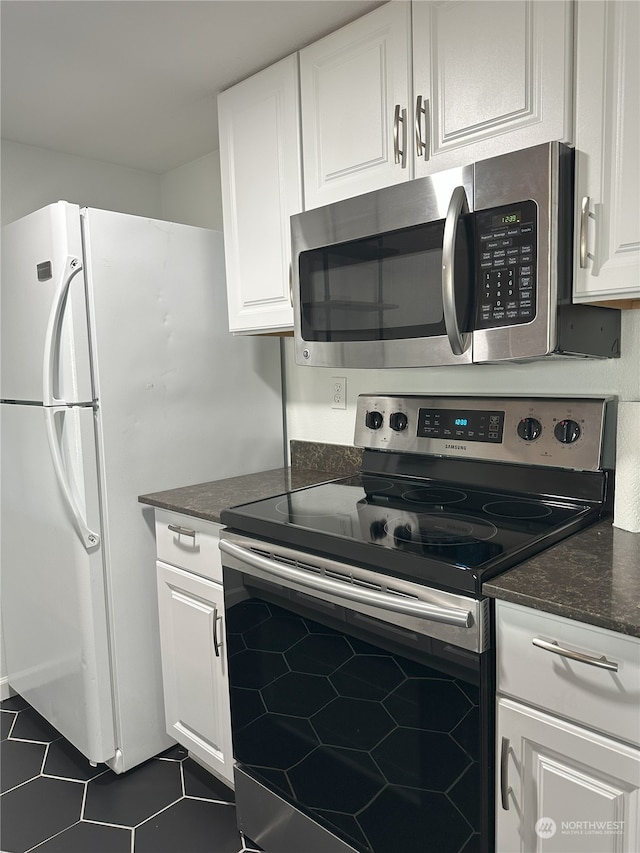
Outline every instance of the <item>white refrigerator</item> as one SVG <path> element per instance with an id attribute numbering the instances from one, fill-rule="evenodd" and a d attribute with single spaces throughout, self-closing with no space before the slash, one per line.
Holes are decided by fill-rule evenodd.
<path id="1" fill-rule="evenodd" d="M 222 233 L 58 202 L 2 228 L 0 429 L 1 445 L 1 574 L 2 624 L 9 684 L 92 762 L 105 762 L 116 772 L 124 772 L 170 745 L 164 722 L 155 577 L 153 511 L 137 502 L 137 495 L 282 466 L 283 428 L 279 340 L 271 338 L 235 337 L 228 333 Z"/>

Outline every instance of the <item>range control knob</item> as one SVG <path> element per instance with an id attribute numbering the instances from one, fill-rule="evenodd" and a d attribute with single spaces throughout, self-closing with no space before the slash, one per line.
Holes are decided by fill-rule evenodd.
<path id="1" fill-rule="evenodd" d="M 554 434 L 557 440 L 564 444 L 571 444 L 577 441 L 581 434 L 581 427 L 577 422 L 571 419 L 565 419 L 558 422 L 554 429 Z"/>
<path id="2" fill-rule="evenodd" d="M 517 431 L 519 437 L 526 441 L 534 441 L 539 437 L 542 431 L 542 426 L 539 420 L 533 417 L 525 417 L 518 422 Z"/>
<path id="3" fill-rule="evenodd" d="M 402 412 L 395 412 L 390 415 L 389 422 L 391 429 L 395 431 L 400 432 L 406 429 L 408 424 L 408 419 L 406 414 Z"/>
<path id="4" fill-rule="evenodd" d="M 373 430 L 377 430 L 382 426 L 383 422 L 383 417 L 381 413 L 377 411 L 373 410 L 366 413 L 365 423 L 367 427 Z"/>

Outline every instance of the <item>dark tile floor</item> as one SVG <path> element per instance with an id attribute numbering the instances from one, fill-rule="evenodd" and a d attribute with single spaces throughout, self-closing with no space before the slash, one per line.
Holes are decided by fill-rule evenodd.
<path id="1" fill-rule="evenodd" d="M 122 775 L 115 774 L 103 764 L 93 769 L 84 757 L 18 695 L 0 703 L 1 742 L 0 747 L 0 853 L 165 853 L 241 853 L 260 849 L 241 836 L 237 830 L 233 791 L 206 772 L 179 745 Z"/>

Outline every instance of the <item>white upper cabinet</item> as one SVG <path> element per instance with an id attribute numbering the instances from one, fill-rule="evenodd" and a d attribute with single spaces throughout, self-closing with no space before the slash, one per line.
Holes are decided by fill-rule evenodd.
<path id="1" fill-rule="evenodd" d="M 447 0 L 443 2 L 413 2 L 413 21 L 414 108 L 416 117 L 416 177 L 553 140 L 572 143 L 572 3 L 559 0 Z"/>
<path id="2" fill-rule="evenodd" d="M 229 320 L 229 330 L 236 332 L 259 331 L 272 332 L 292 329 L 293 321 L 290 287 L 290 216 L 302 210 L 302 192 L 299 115 L 298 57 L 294 54 L 218 95 L 222 195 Z"/>
<path id="3" fill-rule="evenodd" d="M 394 0 L 301 51 L 300 59 L 305 208 L 310 208 L 428 174 L 552 140 L 573 142 L 572 66 L 573 4 L 564 0 L 420 0 L 411 4 Z"/>
<path id="4" fill-rule="evenodd" d="M 331 34 L 301 51 L 300 58 L 305 208 L 309 209 L 406 180 L 411 176 L 412 139 L 408 122 L 411 93 L 411 64 L 410 3 L 398 0 L 384 6 Z"/>
<path id="5" fill-rule="evenodd" d="M 588 0 L 577 5 L 576 144 L 576 229 L 574 301 L 586 302 L 640 299 L 640 207 L 638 203 L 640 183 L 640 3 L 614 0 Z"/>

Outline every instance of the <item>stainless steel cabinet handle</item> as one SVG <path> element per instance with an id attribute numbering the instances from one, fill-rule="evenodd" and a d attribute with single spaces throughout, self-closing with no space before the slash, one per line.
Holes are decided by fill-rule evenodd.
<path id="1" fill-rule="evenodd" d="M 401 109 L 400 105 L 396 103 L 395 108 L 393 129 L 394 151 L 394 160 L 395 164 L 400 164 L 402 169 L 406 167 L 406 148 L 407 138 L 406 115 L 406 109 Z M 402 124 L 402 148 L 400 141 L 400 124 Z"/>
<path id="2" fill-rule="evenodd" d="M 458 325 L 455 296 L 455 272 L 454 263 L 456 238 L 459 219 L 461 215 L 468 212 L 468 205 L 464 186 L 459 186 L 454 189 L 451 197 L 446 218 L 443 241 L 442 280 L 442 297 L 445 326 L 452 351 L 455 355 L 462 355 L 469 346 L 471 339 L 470 333 L 461 333 Z"/>
<path id="3" fill-rule="evenodd" d="M 213 619 L 213 638 L 214 650 L 216 657 L 220 657 L 220 648 L 221 644 L 218 638 L 218 629 L 217 631 L 218 621 L 221 621 L 221 619 L 218 615 L 217 607 L 214 606 Z"/>
<path id="4" fill-rule="evenodd" d="M 459 608 L 448 608 L 422 601 L 399 597 L 382 592 L 354 587 L 347 583 L 330 579 L 323 575 L 309 575 L 303 570 L 290 566 L 281 566 L 271 559 L 263 557 L 226 540 L 220 540 L 219 545 L 220 550 L 239 560 L 260 576 L 275 577 L 324 593 L 331 593 L 344 599 L 379 607 L 424 619 L 470 629 L 473 623 L 473 613 Z"/>
<path id="5" fill-rule="evenodd" d="M 587 265 L 587 259 L 588 255 L 587 248 L 587 239 L 590 199 L 590 197 L 586 196 L 582 200 L 580 222 L 580 255 L 579 260 L 580 268 L 584 269 Z"/>
<path id="6" fill-rule="evenodd" d="M 168 527 L 169 530 L 180 535 L 188 536 L 193 538 L 195 543 L 196 532 L 195 530 L 183 527 L 179 525 L 169 524 Z"/>
<path id="7" fill-rule="evenodd" d="M 616 672 L 618 671 L 618 663 L 610 661 L 604 656 L 597 657 L 583 653 L 570 650 L 561 646 L 555 641 L 548 641 L 537 637 L 532 640 L 533 645 L 546 651 L 584 663 L 593 666 Z"/>
<path id="8" fill-rule="evenodd" d="M 428 109 L 429 103 L 428 99 L 423 99 L 421 95 L 417 96 L 415 115 L 415 125 L 416 153 L 418 157 L 424 155 L 424 159 L 428 160 L 430 155 L 428 134 L 429 130 L 428 115 Z M 422 123 L 422 116 L 424 116 L 424 133 L 425 137 L 423 140 Z"/>
<path id="9" fill-rule="evenodd" d="M 508 784 L 508 765 L 510 746 L 510 740 L 503 736 L 501 743 L 500 779 L 501 805 L 503 810 L 509 810 L 509 795 L 513 790 Z"/>

